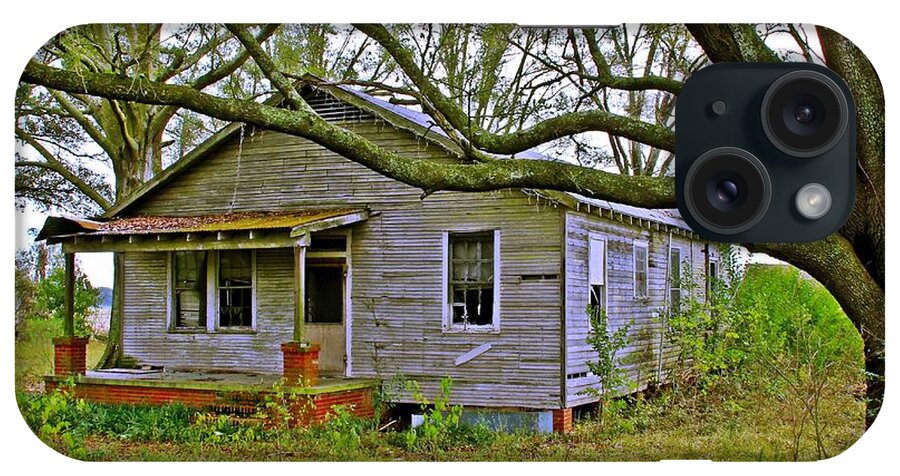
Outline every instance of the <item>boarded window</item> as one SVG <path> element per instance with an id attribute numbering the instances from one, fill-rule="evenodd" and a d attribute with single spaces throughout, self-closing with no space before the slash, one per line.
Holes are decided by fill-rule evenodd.
<path id="1" fill-rule="evenodd" d="M 648 297 L 648 272 L 649 264 L 648 247 L 647 243 L 634 242 L 634 296 L 640 298 Z"/>
<path id="2" fill-rule="evenodd" d="M 597 309 L 606 311 L 606 242 L 600 238 L 591 237 L 589 241 L 589 248 L 588 252 L 589 258 L 588 268 L 589 280 L 589 303 L 592 309 Z"/>
<path id="3" fill-rule="evenodd" d="M 174 327 L 179 329 L 206 328 L 206 293 L 207 253 L 203 251 L 178 251 L 173 253 L 173 282 Z"/>
<path id="4" fill-rule="evenodd" d="M 307 267 L 306 282 L 306 322 L 314 323 L 339 324 L 343 322 L 343 307 L 344 301 L 343 292 L 343 266 L 315 266 L 311 265 Z"/>
<path id="5" fill-rule="evenodd" d="M 448 240 L 449 254 L 449 294 L 451 305 L 453 325 L 470 326 L 489 326 L 493 324 L 494 316 L 494 232 L 483 232 L 481 233 L 451 233 Z"/>
<path id="6" fill-rule="evenodd" d="M 670 308 L 673 313 L 680 312 L 682 297 L 682 265 L 681 250 L 678 248 L 671 248 L 669 260 L 670 288 Z"/>
<path id="7" fill-rule="evenodd" d="M 218 280 L 219 292 L 219 327 L 252 327 L 252 250 L 226 250 L 219 252 Z"/>

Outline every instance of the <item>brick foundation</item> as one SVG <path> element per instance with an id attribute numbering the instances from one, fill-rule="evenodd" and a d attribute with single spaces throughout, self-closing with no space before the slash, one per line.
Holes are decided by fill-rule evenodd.
<path id="1" fill-rule="evenodd" d="M 567 408 L 563 409 L 557 409 L 552 411 L 552 420 L 553 432 L 558 433 L 563 433 L 563 434 L 572 432 L 573 428 L 573 417 L 572 408 Z"/>
<path id="2" fill-rule="evenodd" d="M 252 414 L 256 409 L 257 404 L 265 401 L 270 392 L 225 392 L 212 389 L 170 388 L 150 385 L 118 384 L 111 382 L 99 383 L 76 381 L 73 391 L 77 397 L 94 402 L 113 404 L 158 405 L 177 403 L 203 411 L 217 411 L 225 413 L 237 413 Z M 334 414 L 334 406 L 344 406 L 355 416 L 366 418 L 374 417 L 373 394 L 373 386 L 325 392 L 297 396 L 298 424 L 305 425 L 323 422 L 329 414 Z M 53 392 L 63 380 L 57 378 L 47 378 L 46 383 L 46 392 Z"/>
<path id="3" fill-rule="evenodd" d="M 286 382 L 290 385 L 300 384 L 304 386 L 315 387 L 318 383 L 318 374 L 319 356 L 320 348 L 318 344 L 303 344 L 296 342 L 289 342 L 281 345 L 283 356 L 283 375 Z"/>
<path id="4" fill-rule="evenodd" d="M 85 337 L 58 337 L 53 339 L 54 349 L 54 374 L 58 376 L 65 376 L 85 374 L 86 370 L 86 355 L 89 338 Z"/>

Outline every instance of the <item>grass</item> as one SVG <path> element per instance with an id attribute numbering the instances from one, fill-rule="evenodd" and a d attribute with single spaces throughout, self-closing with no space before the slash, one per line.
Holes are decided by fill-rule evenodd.
<path id="1" fill-rule="evenodd" d="M 667 459 L 707 459 L 725 461 L 813 460 L 817 458 L 810 424 L 798 437 L 797 430 L 805 409 L 796 395 L 769 382 L 764 374 L 726 376 L 703 388 L 689 385 L 663 391 L 655 397 L 614 400 L 602 421 L 590 416 L 576 422 L 575 431 L 569 435 L 472 433 L 434 445 L 409 445 L 409 430 L 377 431 L 378 422 L 349 422 L 337 419 L 321 428 L 272 431 L 258 428 L 248 431 L 227 421 L 205 420 L 193 411 L 179 406 L 145 407 L 89 404 L 33 393 L 40 376 L 52 372 L 52 338 L 60 333 L 53 321 L 33 320 L 28 322 L 16 342 L 16 379 L 20 406 L 30 426 L 50 446 L 77 459 L 99 461 L 476 461 L 651 461 Z M 863 434 L 864 406 L 860 396 L 860 375 L 839 373 L 827 382 L 819 410 L 825 426 L 822 439 L 829 457 L 848 449 Z M 93 364 L 103 352 L 103 342 L 92 341 L 89 347 L 89 364 Z"/>
<path id="2" fill-rule="evenodd" d="M 15 342 L 15 382 L 18 390 L 39 388 L 42 376 L 52 374 L 54 357 L 52 342 L 53 338 L 62 335 L 62 330 L 60 321 L 44 319 L 26 319 Z M 87 364 L 89 368 L 96 364 L 104 352 L 105 343 L 93 338 L 88 345 Z"/>
<path id="3" fill-rule="evenodd" d="M 80 437 L 64 439 L 61 434 L 46 435 L 42 439 L 62 453 L 93 461 L 480 461 L 654 461 L 666 459 L 706 459 L 722 461 L 784 461 L 817 459 L 809 429 L 795 446 L 795 421 L 802 413 L 802 404 L 776 392 L 748 391 L 735 392 L 735 385 L 724 384 L 701 393 L 693 389 L 667 390 L 652 399 L 615 400 L 612 414 L 604 417 L 603 424 L 591 416 L 576 422 L 575 431 L 569 435 L 543 434 L 493 434 L 456 445 L 432 447 L 410 447 L 405 443 L 407 430 L 378 432 L 375 421 L 356 426 L 353 432 L 345 431 L 350 426 L 330 424 L 320 428 L 285 430 L 267 433 L 260 428 L 250 436 L 229 424 L 199 425 L 196 415 L 182 407 L 129 407 L 110 405 L 94 405 L 68 417 L 67 431 Z M 821 409 L 823 420 L 828 422 L 825 441 L 829 456 L 837 455 L 857 441 L 863 431 L 863 405 L 851 388 L 841 385 L 830 386 Z M 20 398 L 20 405 L 27 406 L 28 397 Z"/>

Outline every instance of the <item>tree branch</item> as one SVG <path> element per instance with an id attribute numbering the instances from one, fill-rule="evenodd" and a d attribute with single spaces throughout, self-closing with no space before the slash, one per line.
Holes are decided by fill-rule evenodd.
<path id="1" fill-rule="evenodd" d="M 194 80 L 190 86 L 198 90 L 202 90 L 208 86 L 213 84 L 230 75 L 246 62 L 249 57 L 249 53 L 245 50 L 240 53 L 231 60 L 210 71 Z M 175 114 L 178 108 L 172 106 L 163 108 L 155 114 L 148 128 L 151 132 L 155 133 L 161 131 Z M 263 27 L 254 40 L 258 45 L 264 42 L 278 29 L 278 24 L 271 24 Z"/>
<path id="2" fill-rule="evenodd" d="M 41 144 L 29 134 L 20 128 L 16 126 L 15 131 L 16 136 L 36 150 L 47 162 L 33 161 L 18 161 L 15 163 L 16 167 L 25 166 L 31 166 L 44 168 L 56 172 L 66 180 L 71 183 L 86 196 L 102 207 L 105 211 L 113 205 L 107 199 L 70 170 L 52 154 Z"/>
<path id="3" fill-rule="evenodd" d="M 64 95 L 57 91 L 49 90 L 50 93 L 62 107 L 85 131 L 107 154 L 113 160 L 117 155 L 118 151 L 114 144 L 102 133 L 96 127 L 72 102 L 66 99 Z"/>
<path id="4" fill-rule="evenodd" d="M 432 193 L 440 190 L 477 192 L 513 188 L 530 188 L 577 192 L 588 196 L 651 208 L 668 208 L 674 206 L 674 181 L 670 178 L 648 177 L 628 177 L 566 163 L 538 160 L 508 159 L 475 164 L 449 164 L 423 159 L 410 158 L 382 148 L 361 136 L 326 121 L 305 111 L 292 111 L 248 101 L 218 98 L 185 86 L 163 84 L 147 81 L 136 84 L 129 79 L 106 74 L 86 73 L 75 75 L 66 71 L 30 61 L 23 72 L 22 81 L 64 91 L 81 92 L 108 98 L 162 105 L 175 105 L 223 120 L 241 122 L 308 139 L 388 177 Z"/>
<path id="5" fill-rule="evenodd" d="M 478 124 L 471 121 L 467 114 L 451 99 L 444 95 L 431 79 L 426 76 L 417 65 L 411 53 L 381 25 L 359 24 L 354 26 L 378 42 L 393 58 L 432 106 L 444 116 L 451 125 L 468 139 L 474 147 L 488 152 L 510 155 L 530 149 L 538 145 L 571 135 L 591 131 L 604 131 L 646 144 L 667 150 L 674 150 L 674 133 L 664 127 L 600 110 L 584 111 L 569 113 L 545 120 L 530 128 L 507 134 L 495 134 L 483 129 Z"/>
<path id="6" fill-rule="evenodd" d="M 753 25 L 745 24 L 686 24 L 687 28 L 712 62 L 776 62 L 780 60 L 774 52 L 759 38 Z"/>

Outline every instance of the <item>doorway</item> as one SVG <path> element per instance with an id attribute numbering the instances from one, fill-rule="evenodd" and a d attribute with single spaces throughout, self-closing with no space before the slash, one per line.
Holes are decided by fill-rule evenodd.
<path id="1" fill-rule="evenodd" d="M 319 356 L 319 369 L 323 374 L 344 375 L 346 366 L 346 318 L 345 314 L 346 276 L 346 266 L 343 259 L 308 259 L 306 269 L 306 295 L 305 331 L 309 341 L 319 343 L 321 348 Z"/>

